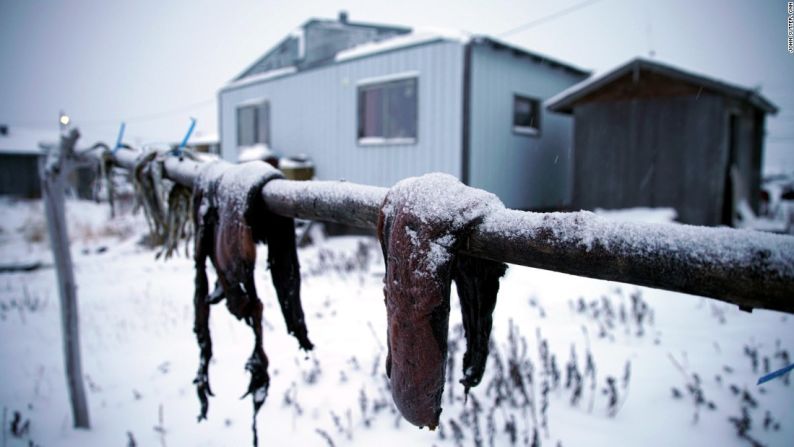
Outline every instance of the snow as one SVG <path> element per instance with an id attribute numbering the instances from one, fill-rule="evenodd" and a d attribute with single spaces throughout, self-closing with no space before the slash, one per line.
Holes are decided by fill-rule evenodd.
<path id="1" fill-rule="evenodd" d="M 464 44 L 470 40 L 471 36 L 467 33 L 460 31 L 438 29 L 438 28 L 418 28 L 410 33 L 379 41 L 365 43 L 342 51 L 336 54 L 335 59 L 336 62 L 346 61 L 389 51 L 418 45 L 436 41 L 447 41 L 458 42 Z"/>
<path id="2" fill-rule="evenodd" d="M 4 431 L 8 447 L 35 445 L 82 446 L 127 445 L 130 434 L 138 445 L 250 445 L 251 400 L 239 399 L 249 381 L 244 365 L 253 344 L 250 329 L 236 321 L 222 305 L 213 307 L 211 323 L 215 353 L 209 376 L 214 393 L 207 421 L 196 423 L 199 405 L 192 382 L 199 357 L 192 329 L 193 261 L 183 256 L 156 262 L 153 251 L 136 244 L 146 227 L 142 217 L 125 214 L 110 221 L 107 205 L 70 201 L 66 205 L 78 289 L 82 352 L 92 429 L 73 430 L 63 369 L 57 288 L 53 269 L 0 275 L 0 397 L 6 429 L 15 411 L 31 423 L 29 433 L 20 439 Z M 494 347 L 482 385 L 471 389 L 467 409 L 475 398 L 485 410 L 478 418 L 483 437 L 487 439 L 486 415 L 494 399 L 487 389 L 496 373 L 495 352 L 507 359 L 510 321 L 526 339 L 526 354 L 535 366 L 533 395 L 540 403 L 541 366 L 537 339 L 543 336 L 562 371 L 574 345 L 581 365 L 588 345 L 596 366 L 597 387 L 584 386 L 581 404 L 570 405 L 570 391 L 561 386 L 548 393 L 548 434 L 539 432 L 542 445 L 587 446 L 640 445 L 650 446 L 685 445 L 746 446 L 727 418 L 740 415 L 741 398 L 730 387 L 750 391 L 758 406 L 748 410 L 753 421 L 749 434 L 766 445 L 788 445 L 794 436 L 792 387 L 779 378 L 759 387 L 754 384 L 763 373 L 764 356 L 773 370 L 785 366 L 775 352 L 794 349 L 794 317 L 770 311 L 740 312 L 735 306 L 686 295 L 513 266 L 502 281 L 494 318 Z M 462 386 L 458 384 L 462 354 L 457 299 L 452 299 L 450 334 L 459 347 L 452 354 L 454 376 L 445 391 L 441 430 L 420 430 L 397 418 L 384 379 L 386 320 L 382 290 L 383 264 L 377 242 L 370 237 L 336 237 L 299 250 L 303 281 L 302 293 L 307 325 L 317 349 L 308 355 L 297 351 L 295 339 L 287 335 L 263 255 L 258 256 L 256 286 L 265 305 L 264 344 L 270 360 L 271 388 L 258 418 L 260 445 L 327 445 L 317 430 L 326 433 L 337 446 L 456 445 L 448 422 L 453 417 L 464 431 L 463 445 L 473 445 L 472 416 L 464 424 Z M 50 259 L 48 246 L 30 230 L 44 224 L 41 202 L 0 201 L 0 257 L 4 259 Z M 517 423 L 519 446 L 533 419 L 526 408 L 517 410 L 505 404 L 495 413 L 496 445 L 509 445 L 504 416 L 513 414 Z M 608 318 L 600 301 L 630 311 L 633 294 L 638 293 L 651 311 L 643 325 Z M 614 418 L 607 416 L 608 397 L 601 392 L 609 375 L 621 381 L 626 361 L 631 363 L 631 380 L 625 392 L 619 384 L 621 408 Z M 700 408 L 698 422 L 693 422 L 695 407 L 685 388 L 694 373 L 700 378 L 703 396 L 717 408 Z M 781 427 L 764 429 L 762 421 L 767 410 Z M 745 349 L 757 349 L 760 365 L 755 372 Z M 629 226 L 599 218 L 597 226 Z M 679 400 L 671 396 L 673 386 L 685 395 Z M 360 408 L 363 392 L 367 417 Z"/>
<path id="3" fill-rule="evenodd" d="M 0 135 L 0 153 L 9 154 L 43 154 L 40 144 L 54 144 L 60 139 L 57 130 L 39 129 L 9 126 L 7 135 Z"/>
<path id="4" fill-rule="evenodd" d="M 677 211 L 673 208 L 658 208 L 637 207 L 628 209 L 608 210 L 598 208 L 594 210 L 595 214 L 606 219 L 620 221 L 655 223 L 674 222 L 677 217 Z"/>
<path id="5" fill-rule="evenodd" d="M 403 229 L 411 240 L 415 251 L 411 256 L 422 253 L 423 259 L 415 272 L 417 276 L 437 275 L 439 266 L 446 264 L 452 256 L 451 250 L 460 236 L 460 231 L 477 223 L 486 215 L 505 208 L 498 197 L 483 190 L 467 187 L 452 175 L 440 173 L 432 173 L 417 177 L 413 177 L 400 181 L 390 189 L 383 204 L 382 211 L 387 221 L 394 221 L 396 212 L 403 212 L 415 217 L 433 229 L 433 233 L 443 231 L 427 241 L 429 249 L 423 248 L 423 237 L 407 226 Z"/>
<path id="6" fill-rule="evenodd" d="M 751 230 L 737 230 L 729 228 L 711 228 L 679 224 L 618 221 L 606 219 L 588 211 L 565 213 L 536 213 L 505 210 L 487 215 L 478 230 L 484 233 L 499 234 L 505 238 L 531 239 L 550 231 L 553 236 L 548 243 L 560 246 L 574 246 L 590 251 L 597 245 L 617 255 L 624 253 L 632 255 L 636 259 L 644 254 L 652 258 L 659 250 L 663 250 L 671 256 L 680 258 L 683 265 L 705 265 L 712 264 L 728 271 L 738 266 L 749 265 L 768 258 L 774 270 L 770 273 L 782 275 L 794 275 L 794 237 L 764 233 Z"/>
<path id="7" fill-rule="evenodd" d="M 203 191 L 207 191 L 208 182 L 220 179 L 215 198 L 207 195 L 203 196 L 199 215 L 204 215 L 213 199 L 218 203 L 226 203 L 231 204 L 231 209 L 235 215 L 242 215 L 246 206 L 249 194 L 253 191 L 258 192 L 264 184 L 273 179 L 283 177 L 281 173 L 270 165 L 262 161 L 252 161 L 247 163 L 235 164 L 220 162 L 207 165 L 201 172 L 197 181 Z"/>
<path id="8" fill-rule="evenodd" d="M 417 139 L 413 138 L 395 138 L 373 137 L 366 137 L 362 138 L 359 138 L 358 143 L 361 145 L 398 145 L 415 144 Z"/>
<path id="9" fill-rule="evenodd" d="M 397 183 L 390 189 L 383 207 L 384 214 L 388 216 L 395 212 L 394 208 L 395 204 L 402 204 L 409 208 L 409 212 L 419 218 L 423 223 L 432 224 L 444 224 L 448 226 L 450 232 L 454 233 L 467 225 L 488 215 L 504 209 L 503 205 L 496 195 L 483 190 L 469 187 L 465 185 L 452 175 L 441 173 L 432 173 L 417 177 L 407 178 Z"/>
<path id="10" fill-rule="evenodd" d="M 280 158 L 278 163 L 279 169 L 291 169 L 310 168 L 314 167 L 313 162 L 305 155 L 300 155 L 293 157 L 284 157 Z"/>
<path id="11" fill-rule="evenodd" d="M 297 72 L 297 68 L 293 66 L 284 67 L 275 69 L 253 75 L 227 83 L 224 89 L 228 89 L 241 87 L 289 75 Z"/>
<path id="12" fill-rule="evenodd" d="M 247 162 L 257 160 L 263 160 L 268 157 L 276 155 L 266 144 L 260 143 L 255 145 L 241 147 L 238 157 L 238 162 Z"/>

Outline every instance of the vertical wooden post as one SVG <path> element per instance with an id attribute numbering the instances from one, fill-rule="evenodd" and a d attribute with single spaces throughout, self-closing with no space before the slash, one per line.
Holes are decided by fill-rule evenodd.
<path id="1" fill-rule="evenodd" d="M 66 375 L 75 428 L 90 428 L 88 406 L 83 381 L 80 347 L 77 296 L 64 211 L 64 195 L 66 179 L 72 167 L 71 158 L 79 133 L 75 128 L 67 133 L 62 133 L 58 147 L 50 147 L 46 157 L 42 159 L 39 165 L 42 184 L 43 200 L 46 214 L 49 237 L 55 263 L 59 288 L 62 333 Z"/>

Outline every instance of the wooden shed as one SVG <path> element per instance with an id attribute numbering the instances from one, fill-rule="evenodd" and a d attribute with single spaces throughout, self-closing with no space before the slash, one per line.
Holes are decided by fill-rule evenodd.
<path id="1" fill-rule="evenodd" d="M 679 222 L 701 225 L 734 225 L 741 207 L 758 211 L 766 114 L 778 112 L 775 106 L 754 90 L 733 85 L 649 60 L 635 59 L 603 75 L 589 79 L 562 92 L 545 103 L 550 111 L 574 115 L 573 207 L 577 209 L 648 207 L 671 207 L 676 209 Z"/>
<path id="2" fill-rule="evenodd" d="M 0 124 L 0 196 L 10 196 L 24 198 L 39 198 L 41 194 L 41 187 L 38 172 L 39 157 L 43 156 L 43 152 L 38 143 L 45 141 L 55 141 L 58 133 L 35 129 L 13 128 L 4 124 Z"/>

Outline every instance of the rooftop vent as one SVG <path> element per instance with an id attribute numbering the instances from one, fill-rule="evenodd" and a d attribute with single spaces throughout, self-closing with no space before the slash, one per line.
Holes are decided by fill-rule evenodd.
<path id="1" fill-rule="evenodd" d="M 348 23 L 348 13 L 345 11 L 343 10 L 339 12 L 338 16 L 338 20 L 339 22 L 344 24 Z"/>

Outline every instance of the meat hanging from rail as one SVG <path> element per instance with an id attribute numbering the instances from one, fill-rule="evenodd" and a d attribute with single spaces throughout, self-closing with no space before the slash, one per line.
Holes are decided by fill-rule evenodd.
<path id="1" fill-rule="evenodd" d="M 386 265 L 384 289 L 388 325 L 387 330 L 388 349 L 386 368 L 396 406 L 408 421 L 420 427 L 426 426 L 433 429 L 438 425 L 445 379 L 450 305 L 449 300 L 451 281 L 455 280 L 460 300 L 467 346 L 463 361 L 463 384 L 466 391 L 479 384 L 484 372 L 499 280 L 506 270 L 506 264 L 456 253 L 461 244 L 476 225 L 489 213 L 504 207 L 497 197 L 484 191 L 467 187 L 451 176 L 444 174 L 431 174 L 404 180 L 389 190 L 379 216 L 378 233 Z"/>
<path id="2" fill-rule="evenodd" d="M 250 383 L 244 397 L 251 393 L 254 407 L 254 445 L 257 445 L 256 414 L 266 398 L 269 385 L 268 360 L 263 347 L 262 332 L 262 316 L 263 306 L 257 295 L 254 283 L 254 272 L 257 242 L 268 244 L 268 263 L 280 306 L 289 333 L 296 337 L 301 348 L 307 351 L 314 347 L 308 337 L 300 297 L 300 278 L 293 219 L 279 216 L 268 211 L 261 196 L 261 188 L 271 179 L 281 177 L 281 173 L 263 162 L 251 162 L 235 166 L 224 162 L 214 162 L 205 167 L 200 174 L 194 187 L 193 204 L 195 235 L 195 287 L 194 304 L 195 314 L 194 329 L 200 349 L 200 363 L 195 382 L 201 406 L 199 420 L 207 418 L 208 396 L 212 396 L 208 375 L 209 362 L 212 356 L 212 344 L 209 328 L 210 305 L 225 299 L 229 311 L 252 327 L 255 337 L 253 352 L 247 362 L 246 368 L 251 374 Z M 215 292 L 209 293 L 206 265 L 207 256 L 211 260 L 218 277 Z"/>

